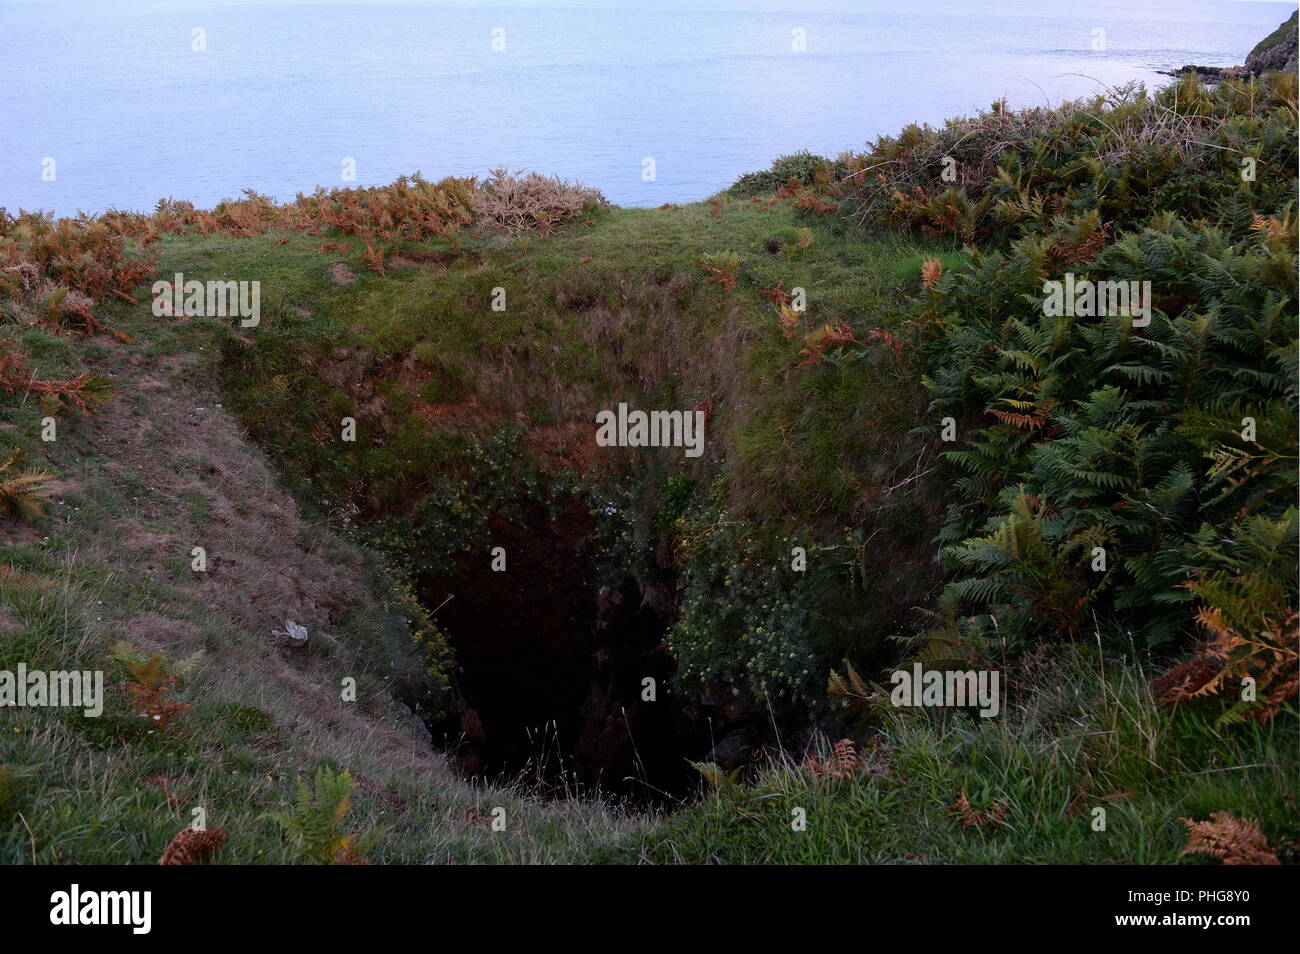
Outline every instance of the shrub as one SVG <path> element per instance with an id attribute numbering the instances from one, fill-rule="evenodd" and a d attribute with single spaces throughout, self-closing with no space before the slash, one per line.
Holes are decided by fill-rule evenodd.
<path id="1" fill-rule="evenodd" d="M 52 473 L 39 469 L 31 469 L 10 473 L 11 469 L 21 456 L 21 451 L 16 449 L 5 459 L 0 461 L 0 516 L 35 518 L 43 512 L 43 505 L 49 494 L 49 482 L 55 478 Z"/>
<path id="2" fill-rule="evenodd" d="M 203 655 L 201 649 L 183 660 L 175 661 L 159 650 L 148 657 L 134 645 L 119 641 L 110 653 L 127 671 L 131 680 L 129 687 L 132 710 L 136 715 L 152 719 L 159 729 L 165 729 L 172 720 L 190 711 L 190 704 L 167 696 L 177 682 L 196 668 Z"/>
<path id="3" fill-rule="evenodd" d="M 784 187 L 792 185 L 811 187 L 820 192 L 827 192 L 846 170 L 842 162 L 815 155 L 807 151 L 801 151 L 776 158 L 768 170 L 744 174 L 724 192 L 732 198 L 749 198 L 771 194 Z"/>
<path id="4" fill-rule="evenodd" d="M 593 213 L 607 204 L 600 192 L 593 188 L 534 173 L 514 172 L 501 168 L 493 171 L 474 193 L 472 210 L 481 224 L 513 234 L 532 232 L 544 234 L 583 215 Z"/>
<path id="5" fill-rule="evenodd" d="M 1288 586 L 1292 581 L 1297 560 L 1296 535 L 1297 511 L 1293 506 L 1278 521 L 1257 516 L 1232 526 L 1231 548 L 1223 548 L 1207 531 L 1202 538 L 1208 558 L 1218 566 L 1212 569 L 1200 568 L 1186 587 L 1202 602 L 1195 618 L 1209 638 L 1193 655 L 1153 682 L 1152 688 L 1162 702 L 1176 702 L 1202 697 L 1235 694 L 1238 700 L 1219 719 L 1223 723 L 1249 718 L 1262 723 L 1270 720 L 1300 692 L 1300 631 L 1293 599 L 1288 599 Z"/>
<path id="6" fill-rule="evenodd" d="M 432 184 L 416 174 L 381 187 L 318 189 L 308 197 L 300 193 L 292 202 L 282 204 L 248 189 L 242 199 L 224 200 L 210 211 L 196 209 L 190 202 L 161 199 L 151 215 L 111 211 L 100 216 L 54 219 L 39 212 L 22 212 L 15 217 L 0 209 L 0 298 L 22 296 L 36 286 L 59 286 L 89 297 L 79 308 L 64 308 L 92 323 L 88 305 L 109 294 L 138 305 L 131 291 L 154 276 L 157 259 L 153 246 L 166 234 L 211 233 L 251 236 L 277 231 L 298 231 L 318 235 L 328 228 L 374 241 L 418 241 L 435 236 L 451 241 L 457 231 L 472 220 L 470 209 L 473 180 L 450 178 Z"/>
<path id="7" fill-rule="evenodd" d="M 710 277 L 705 279 L 705 283 L 714 283 L 720 285 L 724 291 L 734 291 L 737 284 L 742 263 L 740 257 L 733 253 L 710 254 L 701 262 L 699 267 L 708 272 Z"/>
<path id="8" fill-rule="evenodd" d="M 1279 865 L 1280 861 L 1269 845 L 1257 821 L 1250 819 L 1237 819 L 1228 811 L 1216 811 L 1208 821 L 1197 821 L 1187 818 L 1178 819 L 1187 827 L 1188 842 L 1181 855 L 1200 854 L 1219 859 L 1223 865 Z"/>
<path id="9" fill-rule="evenodd" d="M 943 328 L 929 352 L 933 418 L 951 416 L 972 422 L 961 447 L 944 455 L 956 472 L 945 535 L 947 558 L 962 576 L 947 588 L 945 609 L 957 615 L 984 612 L 983 624 L 1014 640 L 1075 633 L 1096 614 L 1111 614 L 1154 645 L 1190 628 L 1192 594 L 1183 584 L 1207 564 L 1207 542 L 1231 546 L 1237 525 L 1257 515 L 1278 520 L 1296 493 L 1294 248 L 1257 232 L 1237 245 L 1217 230 L 1173 221 L 1124 237 L 1083 267 L 1081 276 L 1140 276 L 1152 282 L 1154 302 L 1150 327 L 1135 328 L 1130 317 L 1047 317 L 1040 302 L 1050 247 L 1067 229 L 1016 242 L 1009 253 L 975 253 L 968 268 L 942 277 L 935 286 Z"/>
<path id="10" fill-rule="evenodd" d="M 1294 194 L 1296 75 L 1272 74 L 1263 79 L 1232 80 L 1207 90 L 1191 76 L 1152 95 L 1134 83 L 1088 100 L 1014 111 L 1000 103 L 974 117 L 950 120 L 941 128 L 911 125 L 896 136 L 879 138 L 866 152 L 846 157 L 846 171 L 837 194 L 858 224 L 908 228 L 964 241 L 1008 240 L 1049 228 L 1055 215 L 1079 218 L 1094 213 L 1121 228 L 1136 227 L 1158 211 L 1176 210 L 1185 217 L 1238 228 L 1248 225 L 1251 209 L 1274 208 Z"/>
<path id="11" fill-rule="evenodd" d="M 39 379 L 26 363 L 26 354 L 19 350 L 14 338 L 0 338 L 0 392 L 35 394 L 56 408 L 68 403 L 82 413 L 92 413 L 109 399 L 109 382 L 104 377 L 83 373 L 67 380 Z"/>

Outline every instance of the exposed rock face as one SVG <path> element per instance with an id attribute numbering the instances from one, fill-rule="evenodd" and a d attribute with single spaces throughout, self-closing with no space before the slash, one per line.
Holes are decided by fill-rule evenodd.
<path id="1" fill-rule="evenodd" d="M 1269 71 L 1297 71 L 1297 59 L 1298 21 L 1300 12 L 1293 12 L 1290 18 L 1279 26 L 1277 30 L 1258 44 L 1247 57 L 1245 67 L 1251 72 L 1256 74 Z"/>
<path id="2" fill-rule="evenodd" d="M 1215 83 L 1231 79 L 1244 79 L 1251 75 L 1250 71 L 1242 66 L 1221 67 L 1201 66 L 1190 64 L 1164 74 L 1174 76 L 1183 76 L 1187 74 L 1196 74 L 1202 83 Z"/>
<path id="3" fill-rule="evenodd" d="M 1204 82 L 1211 83 L 1246 77 L 1272 71 L 1297 71 L 1297 26 L 1300 12 L 1296 12 L 1271 34 L 1254 47 L 1248 56 L 1244 66 L 1220 67 L 1199 66 L 1190 64 L 1166 74 L 1176 76 L 1194 73 Z"/>

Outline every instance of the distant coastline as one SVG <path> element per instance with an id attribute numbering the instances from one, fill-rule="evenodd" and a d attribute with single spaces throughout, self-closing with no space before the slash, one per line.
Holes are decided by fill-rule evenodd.
<path id="1" fill-rule="evenodd" d="M 1300 11 L 1298 11 L 1252 49 L 1247 56 L 1244 64 L 1239 66 L 1218 67 L 1189 64 L 1172 71 L 1161 71 L 1166 75 L 1178 77 L 1193 74 L 1204 82 L 1215 82 L 1261 75 L 1269 71 L 1297 71 L 1297 49 L 1298 41 L 1297 26 L 1300 21 Z"/>

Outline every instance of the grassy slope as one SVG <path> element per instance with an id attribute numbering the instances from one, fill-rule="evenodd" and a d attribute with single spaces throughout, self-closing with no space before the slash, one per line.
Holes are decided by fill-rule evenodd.
<path id="1" fill-rule="evenodd" d="M 413 669 L 400 617 L 381 602 L 362 553 L 316 521 L 307 523 L 270 476 L 269 455 L 312 512 L 329 512 L 338 501 L 310 486 L 305 476 L 324 461 L 348 468 L 357 461 L 311 444 L 312 419 L 347 387 L 313 402 L 308 358 L 345 352 L 373 362 L 356 373 L 381 378 L 377 393 L 404 410 L 449 406 L 448 440 L 429 442 L 428 428 L 401 429 L 394 453 L 373 462 L 407 492 L 417 492 L 425 474 L 460 451 L 459 432 L 489 428 L 525 412 L 541 456 L 560 456 L 593 402 L 669 388 L 731 401 L 734 428 L 745 428 L 759 488 L 788 454 L 765 402 L 797 403 L 797 389 L 774 394 L 754 378 L 781 376 L 798 357 L 755 288 L 804 285 L 817 321 L 887 320 L 893 288 L 914 278 L 922 253 L 888 242 L 847 239 L 820 228 L 815 249 L 792 260 L 765 250 L 772 232 L 795 224 L 788 209 L 761 211 L 733 202 L 717 218 L 702 204 L 667 210 L 611 210 L 592 225 L 546 239 L 472 238 L 452 268 L 428 260 L 378 276 L 362 270 L 358 247 L 347 260 L 361 280 L 340 289 L 311 237 L 170 237 L 157 273 L 261 280 L 263 324 L 252 332 L 218 321 L 156 319 L 145 306 L 105 305 L 104 320 L 132 334 L 135 343 L 71 342 L 34 328 L 20 336 L 41 376 L 64 377 L 86 370 L 113 377 L 115 397 L 100 417 L 60 417 L 60 440 L 44 446 L 35 437 L 41 412 L 31 400 L 5 409 L 5 428 L 30 464 L 44 463 L 63 478 L 55 501 L 35 527 L 5 527 L 5 563 L 58 583 L 33 590 L 24 579 L 10 583 L 6 630 L 24 634 L 6 643 L 6 658 L 51 667 L 76 645 L 79 665 L 100 668 L 119 637 L 177 658 L 201 646 L 209 655 L 181 693 L 196 709 L 165 734 L 138 729 L 126 712 L 125 693 L 114 685 L 111 712 L 99 721 L 9 709 L 0 762 L 37 770 L 14 795 L 4 852 L 9 860 L 150 862 L 198 804 L 235 837 L 225 860 L 285 860 L 291 854 L 264 813 L 286 802 L 295 776 L 323 759 L 352 770 L 362 783 L 350 822 L 359 830 L 392 825 L 370 856 L 387 861 L 591 858 L 637 826 L 593 804 L 531 804 L 506 791 L 476 791 L 453 778 L 404 713 L 386 699 L 383 682 Z M 285 616 L 335 635 L 342 647 L 331 655 L 300 658 L 270 645 L 269 632 Z M 244 441 L 223 404 L 214 358 L 243 348 L 255 354 L 254 377 L 236 381 L 224 400 L 263 442 L 261 451 Z M 720 251 L 741 256 L 742 290 L 730 294 L 701 281 L 700 259 Z M 498 804 L 526 813 L 520 833 L 505 839 L 465 822 L 466 812 Z M 360 674 L 362 702 L 349 710 L 334 688 L 346 674 Z M 384 379 L 375 369 L 412 355 L 425 374 Z M 214 566 L 205 578 L 188 570 L 189 547 L 205 545 Z M 505 314 L 486 307 L 497 284 L 509 290 Z M 175 806 L 144 779 L 167 775 Z M 431 259 L 442 250 L 412 247 L 412 257 Z M 827 427 L 812 417 L 798 427 Z"/>
<path id="2" fill-rule="evenodd" d="M 1289 18 L 1281 23 L 1275 30 L 1253 47 L 1248 56 L 1255 56 L 1283 42 L 1300 21 L 1300 14 L 1293 12 Z"/>
<path id="3" fill-rule="evenodd" d="M 391 699 L 387 681 L 414 668 L 402 620 L 375 591 L 365 556 L 335 533 L 303 520 L 261 451 L 248 443 L 221 402 L 210 330 L 199 323 L 167 324 L 123 305 L 105 310 L 136 344 L 70 343 L 35 329 L 23 335 L 44 375 L 94 370 L 113 376 L 115 397 L 102 414 L 89 419 L 61 418 L 59 440 L 44 446 L 22 437 L 37 433 L 40 413 L 33 399 L 3 408 L 3 437 L 25 443 L 29 464 L 43 459 L 63 477 L 45 517 L 34 526 L 4 524 L 0 560 L 25 575 L 1 581 L 0 667 L 108 669 L 109 706 L 98 720 L 50 709 L 5 709 L 0 727 L 0 763 L 12 769 L 0 802 L 0 862 L 153 863 L 199 805 L 233 840 L 216 858 L 228 862 L 285 862 L 297 857 L 266 812 L 286 807 L 299 771 L 310 772 L 322 761 L 350 769 L 358 785 L 346 828 L 378 833 L 367 857 L 388 862 L 549 861 L 586 859 L 633 824 L 593 803 L 532 801 L 510 787 L 471 787 L 452 773 L 411 714 Z M 200 647 L 207 652 L 200 670 L 179 692 L 195 709 L 161 733 L 129 714 L 120 672 L 108 667 L 107 648 L 120 638 L 179 658 Z M 309 655 L 273 648 L 269 634 L 285 616 L 336 638 L 339 648 Z M 199 575 L 188 568 L 191 545 L 206 547 L 210 570 Z M 507 808 L 507 833 L 490 832 L 485 815 L 498 805 Z M 345 675 L 359 680 L 358 702 L 345 705 L 339 688 Z M 164 776 L 174 804 L 149 779 Z M 16 767 L 24 768 L 22 784 L 11 781 Z"/>
<path id="4" fill-rule="evenodd" d="M 5 405 L 6 424 L 35 462 L 45 456 L 70 484 L 37 532 L 6 532 L 5 562 L 60 578 L 51 592 L 17 597 L 0 625 L 25 632 L 22 659 L 65 658 L 70 645 L 91 665 L 119 635 L 180 655 L 195 645 L 210 650 L 201 675 L 184 693 L 197 707 L 170 739 L 27 711 L 5 725 L 0 761 L 41 766 L 0 846 L 7 860 L 151 861 L 200 800 L 215 823 L 236 833 L 224 860 L 285 860 L 288 851 L 261 813 L 284 805 L 293 774 L 327 758 L 363 778 L 352 817 L 356 827 L 393 826 L 369 854 L 377 860 L 1174 861 L 1184 839 L 1177 817 L 1227 808 L 1294 842 L 1296 821 L 1282 810 L 1296 743 L 1293 721 L 1218 731 L 1198 717 L 1154 709 L 1139 673 L 1122 667 L 1103 674 L 1088 654 L 1056 661 L 1053 696 L 1025 699 L 1013 719 L 979 723 L 889 719 L 877 724 L 889 746 L 871 757 L 877 771 L 847 783 L 824 783 L 782 764 L 662 822 L 627 820 L 589 803 L 536 803 L 457 782 L 381 687 L 414 665 L 401 642 L 401 625 L 373 588 L 364 557 L 332 531 L 303 521 L 269 475 L 269 457 L 312 516 L 345 513 L 349 474 L 364 473 L 375 503 L 417 498 L 434 468 L 456 462 L 464 434 L 519 421 L 533 451 L 559 468 L 591 460 L 589 410 L 610 400 L 667 407 L 715 396 L 717 444 L 693 467 L 704 476 L 723 454 L 735 497 L 806 526 L 828 513 L 875 514 L 882 503 L 869 490 L 907 476 L 918 397 L 883 359 L 873 374 L 793 373 L 803 335 L 787 341 L 758 291 L 781 281 L 810 291 L 803 332 L 824 323 L 891 328 L 929 250 L 842 235 L 818 221 L 813 248 L 789 260 L 764 249 L 775 230 L 801 225 L 784 206 L 767 212 L 733 200 L 715 217 L 707 203 L 666 210 L 617 210 L 548 238 L 466 237 L 462 259 L 441 263 L 437 246 L 409 249 L 417 263 L 379 276 L 362 271 L 356 244 L 347 259 L 361 280 L 338 289 L 313 238 L 167 238 L 159 273 L 261 280 L 264 326 L 249 333 L 214 321 L 171 322 L 119 304 L 103 312 L 139 343 L 73 345 L 35 330 L 25 334 L 44 372 L 96 367 L 117 377 L 117 399 L 103 417 L 71 423 L 53 448 L 34 442 L 36 410 Z M 308 625 L 326 626 L 342 643 L 334 654 L 300 661 L 266 645 L 285 599 Z M 227 587 L 193 579 L 185 554 L 193 538 L 217 540 L 210 553 L 233 552 Z M 962 825 L 950 808 L 963 789 L 976 807 L 1006 800 L 1007 818 L 982 832 Z M 702 281 L 701 259 L 727 251 L 741 256 L 740 286 L 732 293 Z M 524 817 L 507 834 L 493 835 L 465 813 L 502 803 Z M 220 410 L 214 356 L 227 355 L 227 402 L 263 449 L 251 449 Z M 343 448 L 326 435 L 350 412 L 373 439 Z M 367 702 L 346 710 L 329 687 L 359 670 Z M 142 778 L 170 774 L 182 805 L 170 806 Z M 1107 835 L 1092 832 L 1090 810 L 1101 803 L 1111 812 Z M 808 832 L 790 831 L 791 807 L 808 808 Z M 507 312 L 487 306 L 495 286 L 507 288 Z M 865 487 L 843 475 L 870 471 Z"/>

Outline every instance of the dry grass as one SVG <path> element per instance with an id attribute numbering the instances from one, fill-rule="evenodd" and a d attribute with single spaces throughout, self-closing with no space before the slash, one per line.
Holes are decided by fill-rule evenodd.
<path id="1" fill-rule="evenodd" d="M 494 170 L 473 195 L 473 210 L 479 222 L 486 227 L 516 234 L 531 232 L 546 234 L 559 226 L 573 221 L 584 214 L 608 203 L 597 189 L 530 172 L 512 171 L 502 168 Z"/>
<path id="2" fill-rule="evenodd" d="M 20 211 L 16 217 L 0 208 L 0 300 L 53 302 L 53 307 L 41 306 L 48 321 L 60 314 L 79 317 L 89 335 L 100 331 L 90 307 L 109 295 L 136 305 L 133 289 L 153 278 L 157 265 L 157 245 L 166 234 L 223 234 L 248 237 L 274 232 L 305 232 L 314 236 L 333 230 L 364 239 L 368 252 L 367 266 L 383 274 L 383 252 L 373 246 L 439 237 L 451 241 L 458 230 L 471 221 L 472 180 L 451 178 L 432 184 L 417 174 L 382 187 L 322 189 L 284 204 L 248 189 L 241 200 L 225 200 L 209 211 L 197 209 L 191 203 L 163 198 L 150 215 L 112 211 L 99 216 L 55 219 L 38 212 Z"/>

